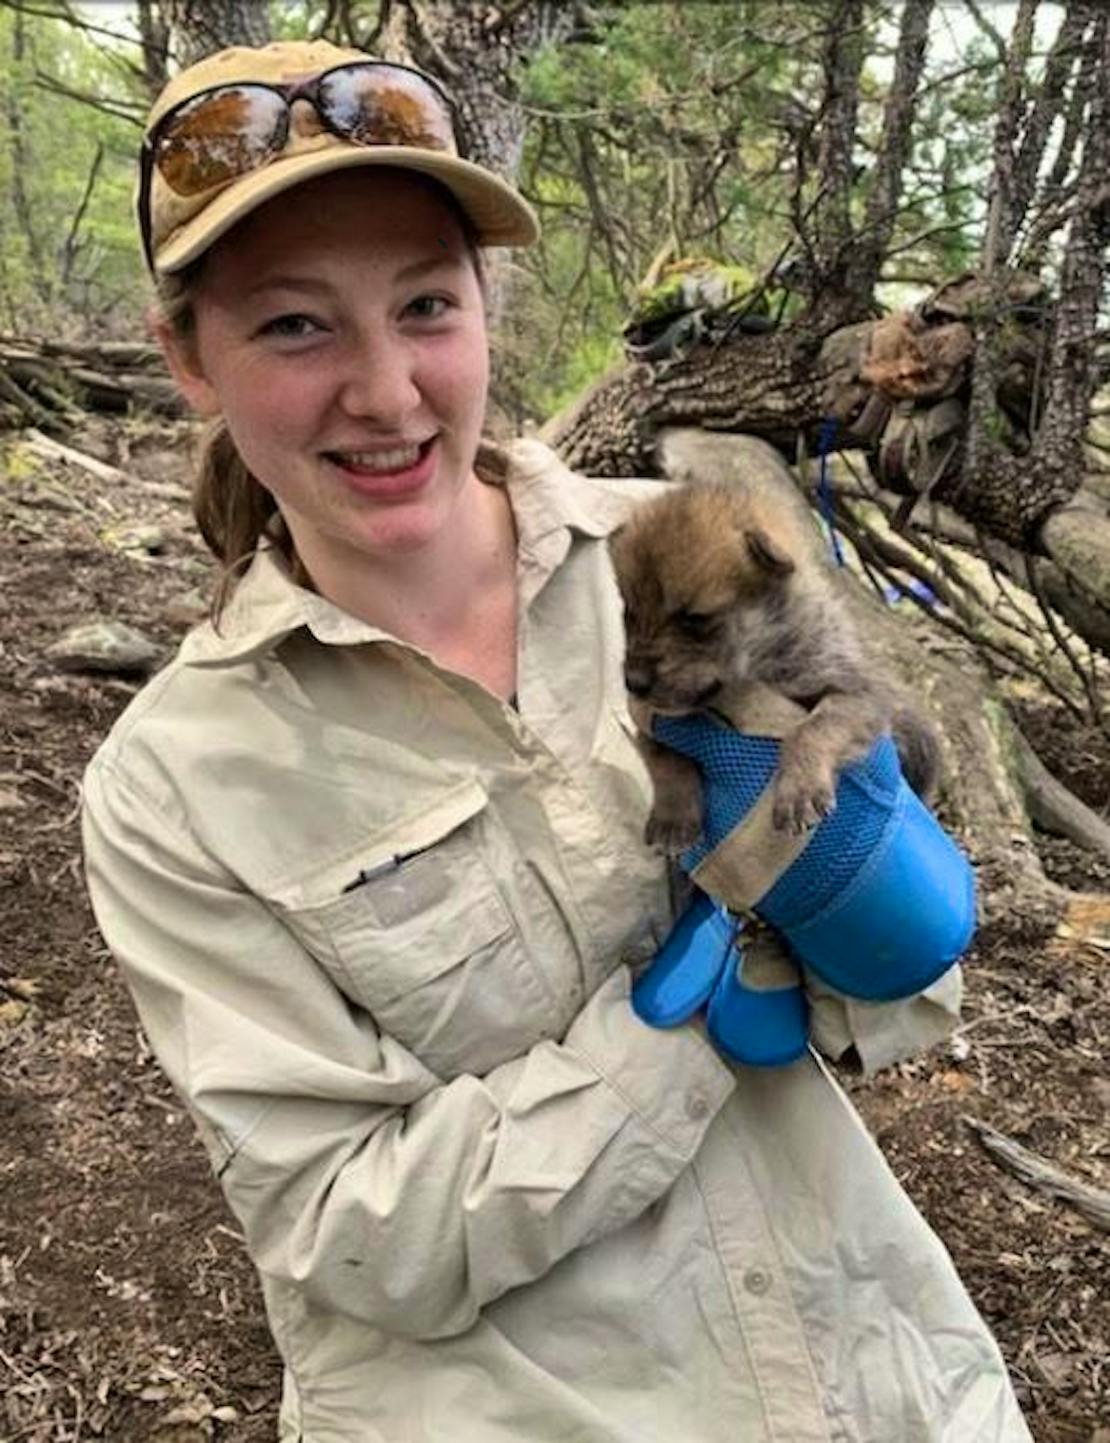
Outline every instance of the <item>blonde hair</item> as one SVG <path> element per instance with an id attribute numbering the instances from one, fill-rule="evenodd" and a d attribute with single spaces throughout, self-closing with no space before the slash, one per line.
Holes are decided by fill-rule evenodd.
<path id="1" fill-rule="evenodd" d="M 216 626 L 236 587 L 263 540 L 269 541 L 285 558 L 298 585 L 311 586 L 311 581 L 297 553 L 274 496 L 251 472 L 240 455 L 224 419 L 220 416 L 208 423 L 201 437 L 192 484 L 192 510 L 200 535 L 221 566 L 209 614 Z M 203 256 L 179 272 L 156 277 L 159 310 L 178 344 L 187 352 L 195 347 L 195 302 L 204 262 Z M 475 227 L 451 193 L 437 183 L 422 176 L 457 218 L 484 297 L 487 289 L 485 269 Z M 504 480 L 504 458 L 499 446 L 483 439 L 474 465 L 485 480 Z"/>

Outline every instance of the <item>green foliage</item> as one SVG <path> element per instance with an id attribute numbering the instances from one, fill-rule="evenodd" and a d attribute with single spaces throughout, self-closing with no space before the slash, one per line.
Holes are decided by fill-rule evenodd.
<path id="1" fill-rule="evenodd" d="M 95 97 L 122 93 L 120 56 L 65 24 L 3 7 L 0 11 L 0 62 L 5 80 L 0 111 L 0 324 L 11 330 L 56 330 L 70 313 L 103 319 L 118 306 L 133 320 L 137 276 L 137 258 L 130 202 L 138 128 L 127 121 L 45 88 L 41 75 L 51 76 L 68 89 Z M 97 174 L 78 225 L 78 213 L 95 164 Z"/>
<path id="2" fill-rule="evenodd" d="M 501 388 L 516 421 L 545 418 L 621 356 L 620 334 L 635 313 L 684 301 L 691 275 L 673 267 L 696 256 L 712 257 L 729 299 L 763 296 L 750 309 L 791 319 L 804 302 L 773 283 L 778 264 L 805 258 L 793 232 L 823 183 L 816 136 L 823 95 L 822 24 L 834 0 L 661 0 L 657 3 L 603 2 L 590 7 L 594 27 L 565 45 L 548 47 L 523 66 L 518 80 L 529 123 L 519 181 L 544 223 L 541 244 L 515 261 L 511 306 L 505 319 Z M 45 75 L 74 92 L 145 112 L 138 49 L 37 13 L 19 14 L 0 4 L 0 328 L 13 331 L 92 328 L 99 334 L 135 335 L 147 291 L 130 210 L 140 126 L 46 88 Z M 984 214 L 999 64 L 993 45 L 964 36 L 928 63 L 881 299 L 898 304 L 975 263 Z M 857 225 L 865 213 L 892 73 L 899 7 L 869 0 L 865 36 L 867 59 L 861 80 L 852 217 Z M 304 38 L 340 12 L 326 0 L 270 0 L 272 31 L 277 38 Z M 128 10 L 85 4 L 82 12 L 126 34 Z M 340 9 L 359 27 L 370 27 L 378 8 L 370 0 Z M 665 276 L 665 262 L 673 266 L 664 290 L 644 293 L 646 275 Z M 98 150 L 102 156 L 88 203 L 77 219 Z M 933 40 L 953 23 L 938 7 Z M 47 11 L 60 0 L 35 0 L 34 11 Z"/>
<path id="3" fill-rule="evenodd" d="M 275 3 L 271 1 L 269 9 L 273 40 L 298 40 L 310 38 L 320 33 L 320 28 L 331 11 L 331 7 L 323 0 L 303 0 L 299 4 Z"/>
<path id="4" fill-rule="evenodd" d="M 723 263 L 704 257 L 690 257 L 666 266 L 656 284 L 639 286 L 633 299 L 631 320 L 640 322 L 653 320 L 682 311 L 704 306 L 717 308 L 748 294 L 756 287 L 757 278 L 748 266 Z"/>
<path id="5" fill-rule="evenodd" d="M 640 284 L 663 245 L 670 245 L 672 257 L 710 253 L 748 287 L 773 264 L 783 243 L 783 220 L 789 177 L 780 167 L 784 146 L 783 111 L 795 93 L 816 93 L 815 61 L 790 39 L 813 22 L 812 4 L 737 0 L 733 3 L 633 4 L 606 6 L 593 41 L 548 49 L 536 57 L 523 76 L 523 95 L 531 120 L 521 172 L 522 187 L 540 212 L 545 236 L 526 261 L 528 284 L 518 288 L 516 306 L 529 317 L 528 335 L 555 335 L 558 345 L 535 345 L 539 368 L 518 390 L 524 413 L 543 416 L 554 396 L 574 395 L 574 379 L 599 357 L 617 359 L 615 339 L 635 309 Z"/>

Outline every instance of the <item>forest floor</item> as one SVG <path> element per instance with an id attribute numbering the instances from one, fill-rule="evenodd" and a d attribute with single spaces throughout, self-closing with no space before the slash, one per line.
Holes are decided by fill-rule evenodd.
<path id="1" fill-rule="evenodd" d="M 187 471 L 184 432 L 168 423 L 96 420 L 75 444 L 135 477 L 132 485 L 107 485 L 70 468 L 37 462 L 12 437 L 0 450 L 0 814 L 0 1443 L 204 1443 L 259 1443 L 273 1439 L 280 1375 L 251 1268 L 200 1147 L 143 1040 L 123 984 L 95 928 L 82 882 L 78 814 L 82 769 L 138 683 L 58 670 L 44 650 L 77 620 L 105 617 L 135 625 L 169 652 L 199 613 L 210 572 L 180 489 Z M 897 1175 L 949 1248 L 972 1296 L 1001 1343 L 1037 1443 L 1110 1443 L 1110 1238 L 1069 1206 L 1001 1169 L 984 1150 L 967 1119 L 988 1123 L 1079 1180 L 1110 1187 L 1109 938 L 1035 934 L 1004 920 L 981 932 L 967 961 L 963 1027 L 951 1041 L 869 1080 L 844 1079 Z M 1047 763 L 1104 816 L 1110 809 L 1110 744 L 1045 698 L 1023 697 L 1022 724 Z M 1056 879 L 1080 890 L 1110 892 L 1110 866 L 1064 841 L 1043 838 L 1045 864 Z M 138 524 L 158 526 L 164 537 L 158 555 L 130 545 Z"/>

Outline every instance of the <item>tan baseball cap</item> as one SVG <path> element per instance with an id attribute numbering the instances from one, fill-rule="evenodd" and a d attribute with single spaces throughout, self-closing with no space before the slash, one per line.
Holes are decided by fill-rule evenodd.
<path id="1" fill-rule="evenodd" d="M 509 184 L 489 170 L 459 157 L 452 137 L 446 149 L 427 149 L 411 144 L 357 144 L 314 124 L 292 123 L 282 152 L 254 169 L 195 194 L 177 194 L 154 164 L 148 189 L 150 250 L 156 274 L 169 274 L 185 267 L 255 208 L 292 187 L 329 172 L 346 168 L 384 166 L 413 170 L 432 177 L 450 191 L 473 224 L 479 244 L 517 246 L 532 244 L 540 235 L 534 210 Z M 335 67 L 376 58 L 323 41 L 273 43 L 260 48 L 234 47 L 214 54 L 174 76 L 159 96 L 148 119 L 147 136 L 169 111 L 212 87 L 253 83 L 280 85 L 305 81 Z M 141 185 L 137 201 L 140 213 L 144 203 Z"/>

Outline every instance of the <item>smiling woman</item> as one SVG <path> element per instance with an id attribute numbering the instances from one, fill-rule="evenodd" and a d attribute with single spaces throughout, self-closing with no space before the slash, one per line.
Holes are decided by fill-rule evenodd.
<path id="1" fill-rule="evenodd" d="M 539 442 L 483 446 L 488 360 L 480 249 L 534 238 L 531 211 L 501 180 L 455 154 L 448 98 L 426 77 L 319 42 L 226 51 L 177 76 L 153 113 L 140 161 L 140 225 L 162 303 L 155 326 L 182 392 L 215 426 L 195 499 L 200 529 L 226 570 L 219 621 L 200 626 L 118 722 L 86 773 L 84 827 L 90 895 L 157 1057 L 189 1107 L 258 1270 L 284 1371 L 282 1442 L 666 1443 L 1027 1443 L 999 1354 L 940 1247 L 814 1054 L 774 1071 L 729 1066 L 696 1022 L 654 1031 L 630 1007 L 630 982 L 674 926 L 675 878 L 642 840 L 651 796 L 624 704 L 622 616 L 605 542 L 656 483 L 594 481 L 572 474 Z M 891 1058 L 942 1035 L 954 1018 L 958 976 L 929 995 L 871 1009 L 815 994 L 813 1038 L 830 1049 Z M 715 966 L 736 965 L 726 927 Z"/>
<path id="2" fill-rule="evenodd" d="M 354 615 L 385 626 L 415 643 L 436 643 L 463 657 L 470 618 L 458 611 L 459 582 L 473 566 L 478 593 L 500 601 L 500 636 L 486 626 L 469 670 L 487 674 L 495 664 L 504 694 L 512 692 L 512 519 L 503 490 L 479 482 L 474 467 L 486 406 L 488 351 L 480 270 L 456 206 L 437 183 L 401 169 L 378 176 L 372 189 L 359 172 L 334 173 L 306 182 L 292 217 L 283 196 L 270 200 L 214 245 L 190 283 L 188 324 L 160 321 L 157 327 L 180 388 L 199 413 L 220 417 L 246 469 L 246 480 L 271 496 L 298 557 L 317 590 Z"/>

